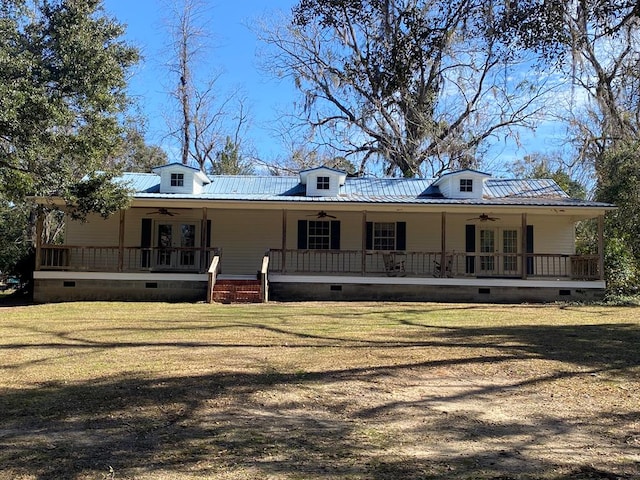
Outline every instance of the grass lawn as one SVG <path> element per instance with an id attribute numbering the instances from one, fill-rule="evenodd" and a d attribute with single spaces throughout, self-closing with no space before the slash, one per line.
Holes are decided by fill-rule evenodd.
<path id="1" fill-rule="evenodd" d="M 640 308 L 591 306 L 510 306 L 410 303 L 306 303 L 250 305 L 131 303 L 73 303 L 48 305 L 0 307 L 0 479 L 372 479 L 640 479 Z"/>

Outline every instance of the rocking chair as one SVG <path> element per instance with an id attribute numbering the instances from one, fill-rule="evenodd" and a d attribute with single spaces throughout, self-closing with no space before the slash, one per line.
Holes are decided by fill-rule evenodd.
<path id="1" fill-rule="evenodd" d="M 396 259 L 396 253 L 387 253 L 382 255 L 384 263 L 386 275 L 391 277 L 398 276 L 406 276 L 405 265 L 405 261 Z"/>

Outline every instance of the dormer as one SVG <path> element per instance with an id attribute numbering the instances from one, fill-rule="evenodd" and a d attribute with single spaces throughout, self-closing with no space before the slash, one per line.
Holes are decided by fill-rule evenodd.
<path id="1" fill-rule="evenodd" d="M 460 199 L 479 199 L 483 197 L 484 183 L 491 175 L 471 169 L 466 169 L 458 171 L 452 172 L 443 175 L 433 183 L 433 186 L 437 186 L 442 194 L 445 198 Z"/>
<path id="2" fill-rule="evenodd" d="M 160 193 L 198 194 L 203 192 L 203 187 L 211 182 L 207 176 L 200 169 L 177 163 L 172 163 L 162 166 L 153 168 L 152 171 L 161 176 L 160 187 Z"/>
<path id="3" fill-rule="evenodd" d="M 328 196 L 338 196 L 340 189 L 344 184 L 347 176 L 346 172 L 339 170 L 323 166 L 305 170 L 300 172 L 300 180 L 301 184 L 306 185 L 306 196 L 313 196 L 317 197 Z"/>

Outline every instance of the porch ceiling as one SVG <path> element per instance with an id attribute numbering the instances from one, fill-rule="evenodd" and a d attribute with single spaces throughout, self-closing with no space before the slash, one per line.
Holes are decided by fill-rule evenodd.
<path id="1" fill-rule="evenodd" d="M 319 209 L 341 212 L 428 213 L 439 214 L 443 213 L 458 214 L 488 213 L 490 212 L 517 215 L 524 213 L 530 214 L 572 216 L 577 220 L 593 218 L 615 209 L 615 207 L 602 204 L 594 205 L 570 204 L 537 204 L 533 202 L 520 202 L 516 204 L 508 204 L 492 201 L 474 202 L 406 203 L 380 203 L 313 201 L 313 199 L 303 202 L 261 201 L 215 200 L 176 198 L 141 198 L 135 197 L 130 208 L 156 208 L 161 207 L 198 209 L 207 208 L 211 210 L 220 209 L 243 210 L 307 212 Z"/>

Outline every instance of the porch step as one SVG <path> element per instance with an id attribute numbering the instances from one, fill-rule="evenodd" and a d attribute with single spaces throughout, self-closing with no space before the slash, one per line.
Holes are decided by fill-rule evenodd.
<path id="1" fill-rule="evenodd" d="M 212 296 L 212 301 L 220 303 L 261 303 L 261 290 L 260 281 L 256 280 L 238 279 L 219 279 L 214 286 Z"/>

